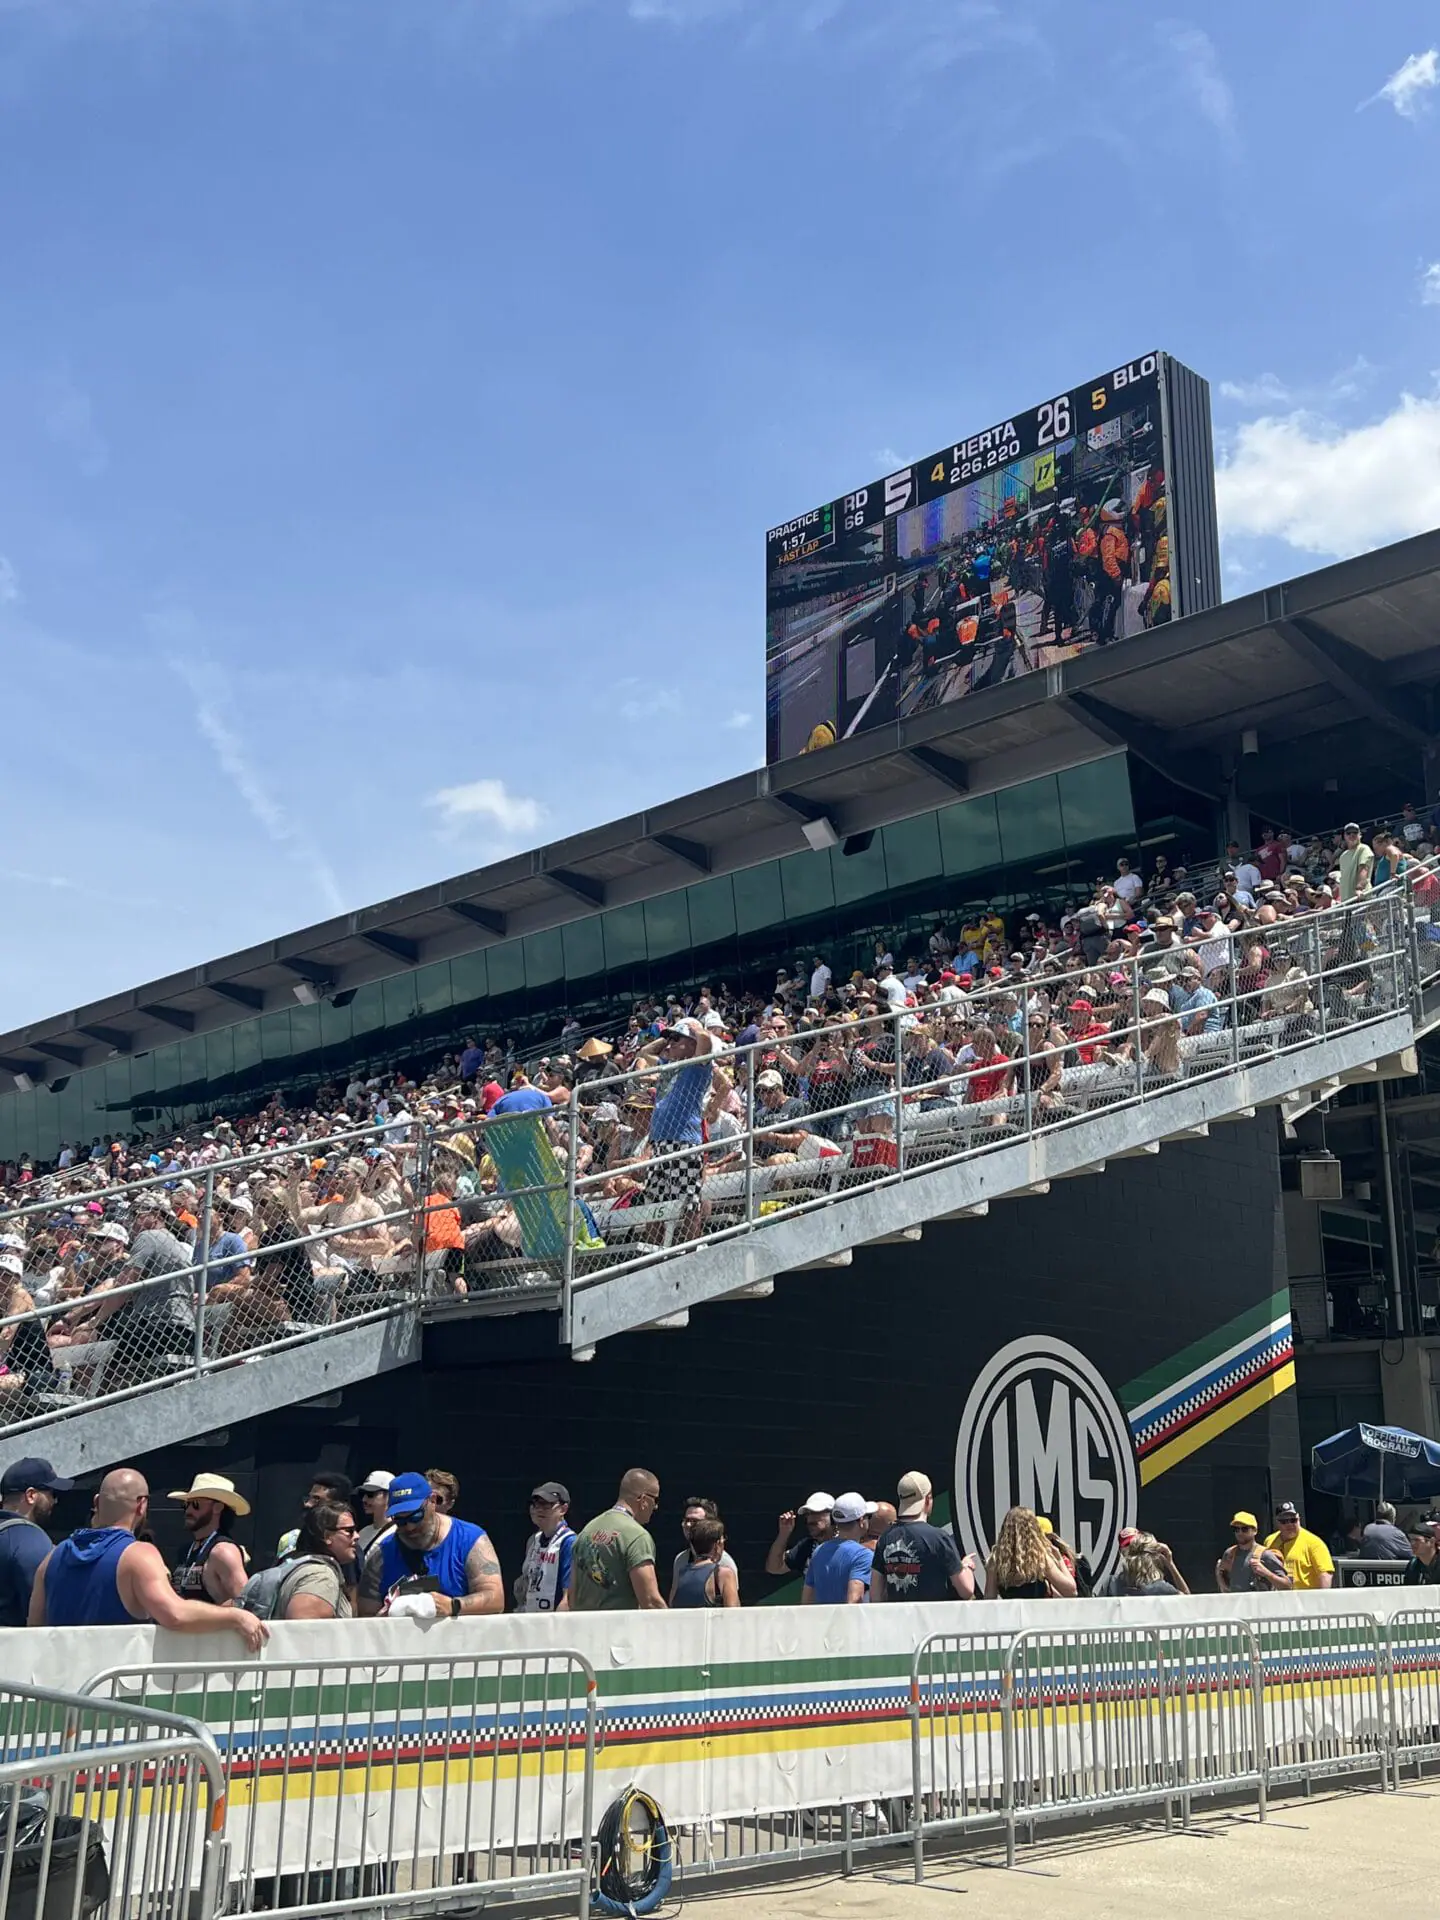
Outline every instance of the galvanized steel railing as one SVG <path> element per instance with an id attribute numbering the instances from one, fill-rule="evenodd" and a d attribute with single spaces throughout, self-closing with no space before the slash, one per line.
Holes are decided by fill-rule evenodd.
<path id="1" fill-rule="evenodd" d="M 705 1140 L 666 1135 L 683 1095 L 688 1039 L 667 1034 L 631 1069 L 555 1091 L 535 1109 L 436 1128 L 406 1118 L 113 1187 L 88 1188 L 84 1171 L 49 1177 L 40 1197 L 0 1213 L 0 1252 L 19 1250 L 24 1277 L 0 1273 L 0 1427 L 20 1431 L 448 1300 L 503 1292 L 505 1305 L 559 1306 L 564 1342 L 586 1290 L 830 1205 L 859 1190 L 895 1185 L 1029 1141 L 1086 1128 L 1098 1115 L 1150 1108 L 1176 1090 L 1311 1052 L 1323 1076 L 1323 1045 L 1360 1027 L 1413 1020 L 1440 962 L 1423 874 L 1351 905 L 1125 959 L 1003 978 L 961 1002 L 888 1011 L 791 1034 L 771 1024 L 754 1045 L 717 1047 L 700 1065 L 709 1087 Z M 1179 1010 L 1146 1003 L 1181 955 L 1196 957 L 1206 990 Z M 167 1209 L 189 1198 L 195 1246 L 137 1237 L 173 1226 L 173 1213 L 146 1214 L 158 1194 Z M 1098 1010 L 1068 1019 L 1063 1010 L 1084 988 Z M 1258 938 L 1270 949 L 1262 984 L 1251 944 Z M 220 1227 L 240 1228 L 241 1241 L 219 1241 Z M 249 1214 L 226 1211 L 239 1193 Z"/>

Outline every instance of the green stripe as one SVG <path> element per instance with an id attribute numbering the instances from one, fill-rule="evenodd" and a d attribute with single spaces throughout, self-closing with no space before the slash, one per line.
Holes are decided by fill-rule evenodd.
<path id="1" fill-rule="evenodd" d="M 1252 1336 L 1290 1311 L 1289 1293 L 1287 1289 L 1271 1295 L 1165 1361 L 1120 1388 L 1120 1397 L 1127 1410 L 1144 1403 L 1167 1386 L 1196 1370 L 1245 1338 Z"/>

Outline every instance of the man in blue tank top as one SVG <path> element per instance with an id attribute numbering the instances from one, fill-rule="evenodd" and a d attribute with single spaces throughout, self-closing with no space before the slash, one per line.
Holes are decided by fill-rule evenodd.
<path id="1" fill-rule="evenodd" d="M 269 1634 L 266 1625 L 247 1610 L 181 1598 L 173 1591 L 165 1563 L 157 1547 L 134 1536 L 148 1513 L 149 1488 L 143 1476 L 133 1469 L 116 1469 L 103 1479 L 94 1498 L 91 1526 L 80 1529 L 48 1554 L 37 1572 L 31 1598 L 29 1626 L 82 1626 L 150 1622 L 174 1631 L 192 1633 L 228 1631 L 238 1634 L 248 1652 L 257 1653 Z"/>
<path id="2" fill-rule="evenodd" d="M 432 1489 L 423 1471 L 398 1474 L 389 1488 L 389 1515 L 395 1530 L 376 1542 L 367 1556 L 361 1578 L 359 1615 L 424 1618 L 503 1613 L 504 1591 L 499 1561 L 484 1529 L 438 1510 Z"/>

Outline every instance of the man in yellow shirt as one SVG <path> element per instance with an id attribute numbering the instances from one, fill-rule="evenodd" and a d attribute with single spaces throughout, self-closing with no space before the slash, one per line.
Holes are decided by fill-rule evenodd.
<path id="1" fill-rule="evenodd" d="M 1296 1590 L 1329 1589 L 1333 1585 L 1334 1563 L 1328 1547 L 1320 1537 L 1302 1527 L 1298 1511 L 1293 1502 L 1283 1502 L 1275 1510 L 1277 1529 L 1265 1542 L 1266 1547 L 1279 1551 Z"/>

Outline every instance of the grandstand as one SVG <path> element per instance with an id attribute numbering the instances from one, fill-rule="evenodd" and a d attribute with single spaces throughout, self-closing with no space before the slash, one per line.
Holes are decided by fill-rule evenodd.
<path id="1" fill-rule="evenodd" d="M 1343 1354 L 1309 1355 L 1315 1402 L 1365 1399 L 1424 1426 L 1437 1303 L 1427 1196 L 1425 1037 L 1439 1011 L 1429 940 L 1433 842 L 1414 835 L 1412 866 L 1357 910 L 1324 893 L 1340 822 L 1434 799 L 1433 710 L 1440 679 L 1440 535 L 1318 572 L 908 721 L 0 1037 L 0 1158 L 13 1178 L 0 1231 L 19 1243 L 0 1405 L 15 1442 L 80 1471 L 139 1456 L 162 1481 L 171 1450 L 196 1446 L 254 1488 L 263 1529 L 289 1512 L 295 1481 L 322 1451 L 359 1475 L 379 1459 L 444 1458 L 519 1524 L 525 1482 L 553 1472 L 601 1491 L 624 1454 L 724 1492 L 733 1537 L 752 1553 L 803 1483 L 892 1481 L 913 1455 L 948 1476 L 962 1404 L 990 1358 L 1027 1339 L 1058 1339 L 1089 1358 L 1130 1424 L 1148 1519 L 1187 1549 L 1209 1539 L 1221 1509 L 1301 1484 L 1291 1283 L 1304 1337 Z M 1153 922 L 1227 890 L 1223 845 L 1252 848 L 1263 824 L 1288 827 L 1285 898 L 1188 935 L 1216 1013 L 1160 1007 Z M 700 1150 L 653 1130 L 688 1017 L 726 1078 Z M 1124 854 L 1149 882 L 1087 949 L 1077 911 Z M 1299 1188 L 1298 1161 L 1332 1141 L 1348 1179 L 1327 1214 Z M 191 1244 L 183 1269 L 126 1267 L 142 1233 Z M 490 1114 L 494 1085 L 527 1064 L 538 1092 L 530 1112 Z M 891 1408 L 870 1433 L 838 1407 L 835 1381 Z M 1163 1396 L 1198 1380 L 1203 1419 L 1175 1421 Z M 1412 1358 L 1400 1369 L 1356 1365 L 1400 1332 Z M 831 976 L 811 1008 L 813 962 Z M 106 1259 L 123 1278 L 96 1298 Z"/>

